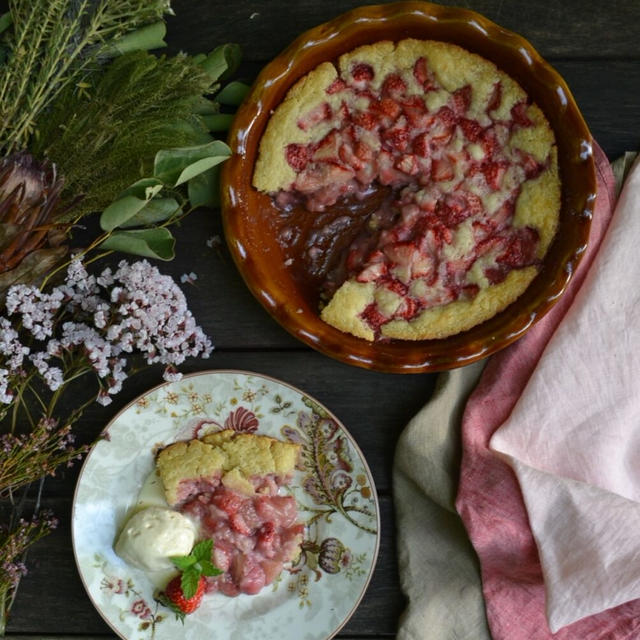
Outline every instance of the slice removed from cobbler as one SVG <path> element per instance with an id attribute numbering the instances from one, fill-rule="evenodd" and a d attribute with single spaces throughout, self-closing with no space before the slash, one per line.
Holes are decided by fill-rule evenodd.
<path id="1" fill-rule="evenodd" d="M 167 503 L 198 523 L 198 539 L 213 539 L 213 563 L 224 573 L 207 579 L 207 592 L 219 591 L 227 595 L 256 594 L 280 574 L 285 564 L 295 559 L 299 554 L 305 526 L 299 522 L 296 499 L 282 488 L 290 481 L 300 454 L 300 446 L 265 436 L 225 430 L 196 439 L 169 445 L 157 455 L 156 468 L 163 485 Z"/>
<path id="2" fill-rule="evenodd" d="M 294 85 L 272 116 L 263 136 L 253 178 L 254 187 L 272 194 L 276 205 L 285 208 L 294 203 L 307 209 L 310 216 L 325 212 L 344 200 L 367 198 L 373 189 L 386 189 L 391 194 L 381 211 L 373 211 L 371 218 L 388 220 L 382 227 L 369 224 L 340 257 L 342 281 L 326 288 L 321 318 L 338 329 L 369 340 L 389 338 L 410 340 L 439 339 L 470 329 L 496 315 L 523 294 L 542 266 L 542 261 L 556 233 L 560 209 L 561 186 L 554 133 L 540 108 L 532 103 L 523 89 L 490 61 L 450 43 L 409 39 L 395 43 L 386 41 L 364 46 L 341 56 L 336 65 L 324 62 Z"/>

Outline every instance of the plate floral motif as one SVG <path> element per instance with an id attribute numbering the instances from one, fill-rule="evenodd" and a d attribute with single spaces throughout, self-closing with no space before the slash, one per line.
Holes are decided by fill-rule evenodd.
<path id="1" fill-rule="evenodd" d="M 129 640 L 172 640 L 178 636 L 190 640 L 209 640 L 213 628 L 217 638 L 244 639 L 271 637 L 294 640 L 331 638 L 347 622 L 363 595 L 374 569 L 379 543 L 379 512 L 371 474 L 361 453 L 351 436 L 333 415 L 319 403 L 294 387 L 262 375 L 236 371 L 212 371 L 185 376 L 181 381 L 159 386 L 138 398 L 113 419 L 85 461 L 76 489 L 72 518 L 74 552 L 79 571 L 90 598 L 105 620 L 120 637 Z M 155 587 L 144 573 L 127 565 L 113 552 L 113 544 L 148 475 L 153 471 L 155 451 L 171 442 L 200 436 L 210 432 L 228 428 L 242 432 L 261 433 L 302 444 L 302 460 L 289 488 L 298 502 L 300 516 L 307 526 L 299 559 L 258 595 L 229 598 L 218 593 L 206 597 L 198 611 L 188 617 L 184 626 L 154 600 Z"/>

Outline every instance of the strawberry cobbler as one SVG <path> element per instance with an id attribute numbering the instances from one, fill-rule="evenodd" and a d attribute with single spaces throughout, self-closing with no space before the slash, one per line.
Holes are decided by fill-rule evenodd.
<path id="1" fill-rule="evenodd" d="M 555 234 L 560 210 L 560 183 L 554 134 L 541 110 L 531 102 L 522 88 L 491 62 L 450 43 L 408 39 L 395 43 L 386 41 L 364 46 L 341 56 L 336 66 L 328 61 L 318 66 L 292 87 L 271 118 L 263 136 L 253 178 L 253 186 L 272 195 L 285 220 L 292 210 L 303 210 L 315 226 L 299 246 L 308 264 L 318 266 L 322 318 L 333 326 L 367 340 L 391 338 L 413 340 L 438 339 L 464 331 L 496 315 L 523 293 L 536 275 Z M 285 250 L 296 241 L 298 231 L 285 225 L 280 229 Z"/>
<path id="2" fill-rule="evenodd" d="M 280 441 L 270 437 L 225 430 L 186 442 L 178 442 L 163 449 L 158 455 L 156 466 L 169 505 L 198 524 L 198 539 L 213 539 L 213 562 L 222 574 L 206 578 L 206 591 L 235 596 L 243 593 L 253 595 L 272 582 L 281 572 L 285 564 L 298 557 L 305 527 L 298 520 L 297 504 L 293 496 L 280 490 L 290 480 L 299 456 L 299 445 Z"/>

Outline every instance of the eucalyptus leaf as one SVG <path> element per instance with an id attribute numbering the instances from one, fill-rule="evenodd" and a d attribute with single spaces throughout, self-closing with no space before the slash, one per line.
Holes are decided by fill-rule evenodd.
<path id="1" fill-rule="evenodd" d="M 212 79 L 212 81 L 223 81 L 234 73 L 237 69 L 241 61 L 242 53 L 240 46 L 236 44 L 225 44 L 217 47 L 201 61 L 198 62 Z"/>
<path id="2" fill-rule="evenodd" d="M 178 211 L 180 210 L 180 206 L 176 200 L 172 198 L 156 198 L 148 201 L 144 207 L 135 215 L 127 221 L 119 225 L 120 228 L 126 228 L 147 226 L 151 226 L 169 219 Z"/>
<path id="3" fill-rule="evenodd" d="M 221 114 L 220 113 L 211 115 L 205 114 L 201 115 L 202 119 L 210 132 L 223 132 L 229 130 L 234 118 L 234 114 Z"/>
<path id="4" fill-rule="evenodd" d="M 126 195 L 110 204 L 102 213 L 100 217 L 100 225 L 103 230 L 110 231 L 124 224 L 138 213 L 147 204 L 147 200 L 130 195 Z"/>
<path id="5" fill-rule="evenodd" d="M 224 142 L 217 140 L 212 141 L 212 142 L 202 145 L 161 150 L 156 153 L 154 164 L 154 176 L 166 184 L 175 185 L 186 168 L 200 160 L 207 158 L 227 158 L 232 154 L 230 149 Z"/>
<path id="6" fill-rule="evenodd" d="M 175 184 L 176 187 L 188 181 L 198 175 L 225 161 L 229 156 L 214 156 L 212 157 L 204 158 L 189 165 L 183 170 Z"/>
<path id="7" fill-rule="evenodd" d="M 193 207 L 207 207 L 214 208 L 219 206 L 220 185 L 219 183 L 220 165 L 218 165 L 200 174 L 188 181 L 188 197 L 190 202 Z"/>
<path id="8" fill-rule="evenodd" d="M 164 260 L 172 260 L 175 256 L 174 250 L 175 244 L 175 239 L 166 228 L 151 229 L 116 231 L 111 234 L 100 246 L 104 249 L 120 251 L 125 253 Z"/>
<path id="9" fill-rule="evenodd" d="M 149 50 L 166 47 L 167 43 L 163 40 L 166 34 L 166 25 L 163 20 L 137 29 L 109 43 L 109 44 L 102 53 L 108 57 L 113 57 L 134 51 Z"/>
<path id="10" fill-rule="evenodd" d="M 142 199 L 149 200 L 159 193 L 164 187 L 164 183 L 156 178 L 150 177 L 152 178 L 144 178 L 135 182 L 119 194 L 118 199 L 128 195 L 129 195 Z"/>
<path id="11" fill-rule="evenodd" d="M 250 89 L 248 85 L 238 81 L 233 81 L 224 87 L 216 96 L 217 101 L 224 105 L 235 106 L 239 106 L 247 95 Z"/>

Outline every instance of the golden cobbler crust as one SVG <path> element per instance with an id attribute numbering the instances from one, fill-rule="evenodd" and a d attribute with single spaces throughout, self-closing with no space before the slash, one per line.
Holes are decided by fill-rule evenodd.
<path id="1" fill-rule="evenodd" d="M 253 178 L 255 188 L 271 193 L 290 189 L 297 175 L 287 162 L 284 150 L 289 143 L 306 144 L 319 141 L 334 127 L 339 116 L 338 97 L 326 94 L 327 87 L 338 78 L 347 78 L 354 66 L 364 62 L 375 70 L 370 87 L 377 91 L 389 74 L 399 74 L 407 86 L 407 95 L 421 96 L 430 112 L 435 111 L 447 102 L 453 92 L 470 85 L 472 89 L 467 115 L 483 125 L 509 119 L 514 106 L 527 100 L 526 92 L 510 77 L 488 60 L 450 43 L 408 39 L 395 43 L 384 41 L 361 47 L 341 56 L 336 65 L 324 63 L 302 78 L 289 92 L 270 120 L 262 140 Z M 428 308 L 410 319 L 394 319 L 382 325 L 378 336 L 361 315 L 370 304 L 379 302 L 374 284 L 350 279 L 341 286 L 321 311 L 321 319 L 338 329 L 369 341 L 382 337 L 409 340 L 440 339 L 469 329 L 496 315 L 523 294 L 538 272 L 535 266 L 512 269 L 501 283 L 492 284 L 478 272 L 476 283 L 480 289 L 475 297 Z M 532 228 L 539 234 L 535 258 L 542 260 L 556 233 L 560 208 L 561 188 L 554 134 L 542 111 L 535 104 L 528 104 L 524 113 L 532 125 L 512 128 L 504 145 L 507 153 L 513 156 L 521 152 L 528 154 L 544 166 L 544 170 L 521 184 L 510 225 L 516 228 Z M 318 127 L 302 130 L 299 125 L 300 114 L 327 102 L 332 109 L 332 117 Z M 425 92 L 412 73 L 416 60 L 423 57 L 441 89 Z M 501 84 L 501 101 L 492 111 L 488 109 L 497 82 Z"/>
<path id="2" fill-rule="evenodd" d="M 249 478 L 272 474 L 283 478 L 293 472 L 300 454 L 300 445 L 281 441 L 267 436 L 235 432 L 229 429 L 186 442 L 178 442 L 168 446 L 159 453 L 156 460 L 156 470 L 162 482 L 167 503 L 172 506 L 181 503 L 181 483 L 200 480 L 211 482 L 219 479 L 223 485 L 240 492 L 250 494 L 255 491 Z"/>

